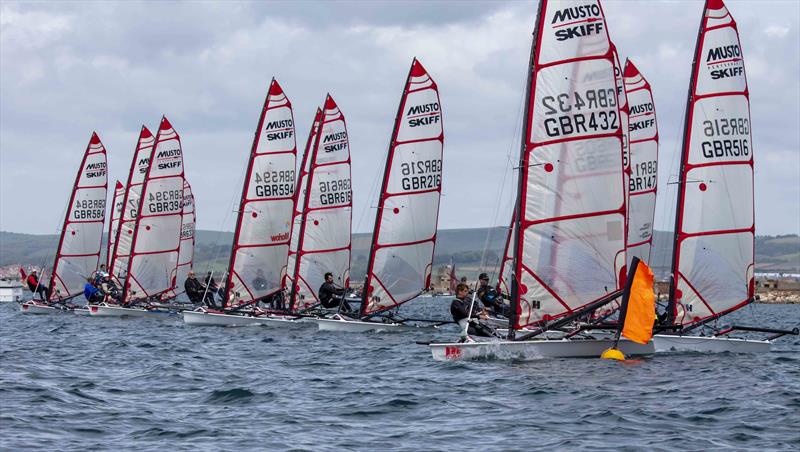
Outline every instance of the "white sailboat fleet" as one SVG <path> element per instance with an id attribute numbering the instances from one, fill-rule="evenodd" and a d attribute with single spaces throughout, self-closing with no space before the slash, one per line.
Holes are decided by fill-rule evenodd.
<path id="1" fill-rule="evenodd" d="M 621 66 L 618 51 L 610 39 L 600 0 L 539 0 L 529 64 L 516 200 L 497 285 L 510 299 L 507 339 L 428 343 L 434 360 L 598 356 L 609 348 L 634 356 L 663 352 L 764 352 L 775 338 L 798 332 L 732 325 L 701 336 L 692 333 L 755 301 L 754 256 L 753 164 L 747 79 L 735 21 L 721 0 L 706 0 L 697 40 L 688 95 L 680 165 L 670 294 L 665 314 L 645 340 L 620 338 L 626 316 L 642 310 L 628 306 L 634 280 L 653 282 L 648 267 L 652 252 L 657 180 L 659 135 L 651 86 L 629 59 Z M 248 160 L 220 305 L 182 311 L 183 322 L 190 325 L 316 324 L 320 330 L 356 332 L 417 330 L 449 321 L 401 318 L 395 310 L 430 289 L 441 193 L 444 135 L 438 85 L 415 57 L 408 72 L 388 148 L 359 310 L 350 313 L 323 309 L 318 291 L 325 273 L 332 272 L 337 287 L 349 289 L 352 239 L 352 196 L 350 144 L 344 115 L 330 94 L 318 108 L 298 167 L 293 104 L 273 77 L 265 99 Z M 122 295 L 90 306 L 84 311 L 94 317 L 149 316 L 171 309 L 194 262 L 195 200 L 185 175 L 180 137 L 164 116 L 155 135 L 142 126 L 126 183 L 116 182 L 108 230 L 107 266 Z M 87 277 L 98 271 L 107 192 L 106 149 L 93 133 L 76 178 L 48 284 L 49 297 L 22 303 L 23 313 L 42 313 L 75 309 Z M 734 331 L 771 333 L 767 340 L 729 338 Z M 595 330 L 617 330 L 616 337 Z"/>

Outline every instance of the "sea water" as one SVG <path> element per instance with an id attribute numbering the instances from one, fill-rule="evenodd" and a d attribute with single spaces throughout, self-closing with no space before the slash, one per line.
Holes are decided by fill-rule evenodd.
<path id="1" fill-rule="evenodd" d="M 707 354 L 657 355 L 625 362 L 590 359 L 550 359 L 526 362 L 434 362 L 427 347 L 414 342 L 455 338 L 452 326 L 432 332 L 355 334 L 319 332 L 314 324 L 285 327 L 189 327 L 177 316 L 160 319 L 124 319 L 81 317 L 70 314 L 22 315 L 15 304 L 0 305 L 0 450 L 13 450 L 28 447 L 52 450 L 118 449 L 157 450 L 283 449 L 306 450 L 476 450 L 593 449 L 620 450 L 796 449 L 800 448 L 800 337 L 779 338 L 770 353 L 761 355 Z M 735 323 L 789 328 L 800 324 L 800 305 L 754 305 L 729 316 Z M 408 305 L 407 313 L 446 318 L 450 299 L 428 298 Z"/>

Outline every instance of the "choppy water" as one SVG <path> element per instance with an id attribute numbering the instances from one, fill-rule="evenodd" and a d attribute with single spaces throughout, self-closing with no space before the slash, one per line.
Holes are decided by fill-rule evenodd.
<path id="1" fill-rule="evenodd" d="M 432 360 L 428 349 L 414 341 L 454 337 L 453 331 L 403 334 L 356 334 L 317 332 L 314 326 L 279 329 L 267 327 L 227 328 L 186 327 L 177 316 L 168 320 L 87 318 L 70 315 L 24 316 L 10 304 L 0 305 L 0 449 L 13 450 L 25 447 L 71 450 L 96 448 L 229 450 L 240 449 L 372 450 L 581 449 L 800 449 L 800 338 L 783 338 L 765 355 L 661 355 L 625 363 L 588 359 L 553 359 L 530 362 L 437 363 Z M 762 323 L 784 327 L 800 324 L 800 305 L 757 305 L 736 314 L 740 323 Z M 415 309 L 445 313 L 447 301 L 426 300 Z"/>

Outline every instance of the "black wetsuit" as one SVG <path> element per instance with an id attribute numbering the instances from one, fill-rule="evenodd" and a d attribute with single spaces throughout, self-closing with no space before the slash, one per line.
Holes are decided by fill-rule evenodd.
<path id="1" fill-rule="evenodd" d="M 471 298 L 466 298 L 462 299 L 456 298 L 452 301 L 450 308 L 451 315 L 453 316 L 454 322 L 458 323 L 461 320 L 469 318 L 471 319 L 468 327 L 467 334 L 472 335 L 486 337 L 491 337 L 495 336 L 493 330 L 488 326 L 481 323 L 478 319 L 480 312 L 477 303 L 473 303 L 471 316 L 468 313 L 472 302 Z"/>
<path id="2" fill-rule="evenodd" d="M 341 310 L 344 312 L 350 312 L 350 305 L 343 299 L 345 291 L 341 288 L 338 288 L 331 283 L 325 282 L 320 287 L 318 293 L 320 303 L 323 307 L 328 309 L 336 307 L 341 304 Z"/>
<path id="3" fill-rule="evenodd" d="M 487 285 L 479 287 L 476 294 L 485 308 L 491 311 L 495 315 L 507 315 L 501 294 L 492 286 Z"/>
<path id="4" fill-rule="evenodd" d="M 197 278 L 187 278 L 184 285 L 184 288 L 187 296 L 192 303 L 197 304 L 203 303 L 204 294 L 206 293 L 205 286 L 203 286 Z M 213 298 L 212 294 L 209 301 L 207 295 L 206 300 L 206 304 L 210 306 L 210 307 L 214 307 Z"/>

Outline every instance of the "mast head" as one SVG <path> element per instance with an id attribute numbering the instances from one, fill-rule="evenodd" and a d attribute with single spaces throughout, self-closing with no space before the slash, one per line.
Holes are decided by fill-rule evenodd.
<path id="1" fill-rule="evenodd" d="M 164 131 L 169 130 L 173 128 L 171 124 L 165 115 L 162 118 L 160 125 L 160 131 Z"/>
<path id="2" fill-rule="evenodd" d="M 427 73 L 426 69 L 425 69 L 419 61 L 415 57 L 414 59 L 411 68 L 411 72 L 410 72 L 412 77 L 421 77 L 426 75 Z"/>
<path id="3" fill-rule="evenodd" d="M 338 108 L 338 106 L 329 93 L 326 95 L 326 99 L 324 105 L 324 109 L 327 110 L 333 110 Z"/>
<path id="4" fill-rule="evenodd" d="M 270 86 L 269 91 L 269 95 L 273 95 L 271 96 L 283 94 L 283 91 L 277 80 L 273 77 Z"/>
<path id="5" fill-rule="evenodd" d="M 632 78 L 641 74 L 638 69 L 628 57 L 625 62 L 623 73 L 624 78 Z"/>
<path id="6" fill-rule="evenodd" d="M 90 139 L 90 144 L 92 145 L 96 145 L 101 143 L 100 139 L 98 135 L 94 130 Z"/>
<path id="7" fill-rule="evenodd" d="M 118 190 L 123 188 L 124 187 L 122 183 L 118 180 L 116 182 L 115 188 Z"/>
<path id="8" fill-rule="evenodd" d="M 153 137 L 152 133 L 149 130 L 145 125 L 142 125 L 142 127 L 140 133 L 140 139 L 144 138 L 148 138 Z"/>

